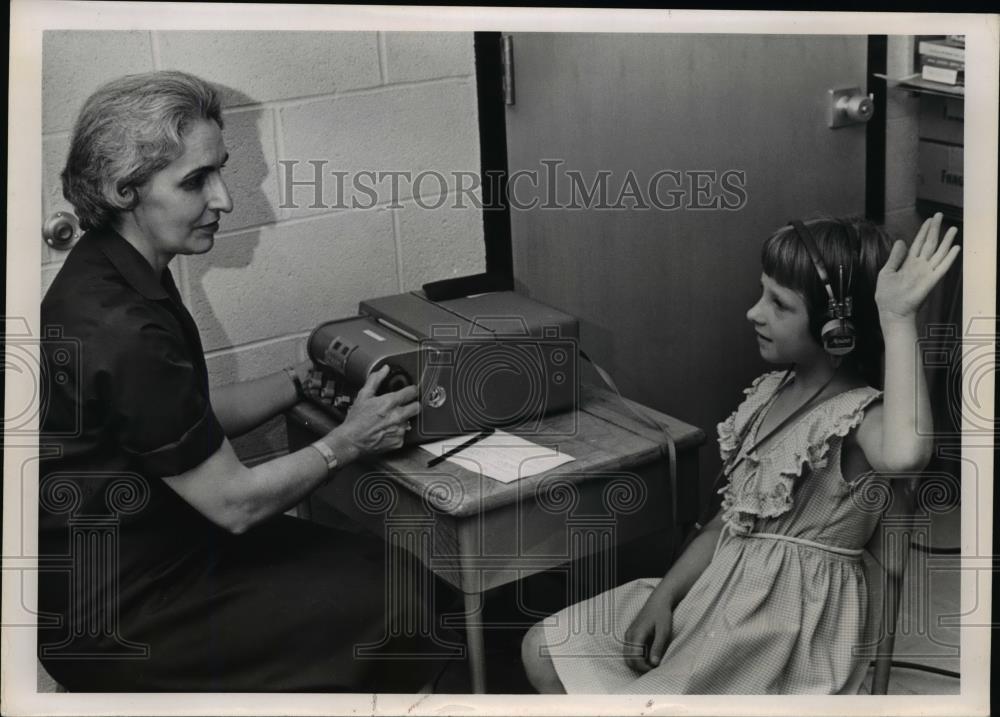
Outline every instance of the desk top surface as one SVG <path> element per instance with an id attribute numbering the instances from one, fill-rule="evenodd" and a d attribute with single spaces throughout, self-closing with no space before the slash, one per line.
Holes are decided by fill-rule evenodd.
<path id="1" fill-rule="evenodd" d="M 418 494 L 424 494 L 434 484 L 427 498 L 435 508 L 456 517 L 463 517 L 518 501 L 524 495 L 533 495 L 542 482 L 556 480 L 578 482 L 598 474 L 624 472 L 658 459 L 667 441 L 664 433 L 641 421 L 611 392 L 594 386 L 583 385 L 579 410 L 546 416 L 536 433 L 523 436 L 535 443 L 556 448 L 576 459 L 553 469 L 510 483 L 503 483 L 448 461 L 428 469 L 427 464 L 432 455 L 416 446 L 407 446 L 394 452 L 364 459 L 377 472 L 382 472 L 404 487 Z M 701 429 L 646 407 L 640 407 L 669 430 L 674 439 L 678 453 L 697 449 L 705 440 L 705 434 Z M 314 405 L 302 402 L 287 413 L 288 419 L 318 436 L 323 435 L 337 425 L 335 419 Z"/>

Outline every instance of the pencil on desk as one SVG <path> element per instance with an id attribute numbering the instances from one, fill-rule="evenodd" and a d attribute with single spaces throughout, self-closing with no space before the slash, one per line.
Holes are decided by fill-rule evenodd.
<path id="1" fill-rule="evenodd" d="M 491 435 L 495 432 L 495 428 L 487 428 L 475 436 L 467 440 L 461 444 L 447 451 L 439 456 L 433 458 L 428 461 L 427 466 L 429 468 L 437 465 L 445 460 Z"/>

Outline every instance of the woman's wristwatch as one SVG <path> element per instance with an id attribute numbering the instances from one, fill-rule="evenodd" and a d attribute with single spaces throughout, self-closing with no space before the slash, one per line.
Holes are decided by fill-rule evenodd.
<path id="1" fill-rule="evenodd" d="M 322 456 L 326 463 L 328 472 L 338 468 L 339 462 L 333 450 L 321 440 L 317 440 L 310 445 L 318 451 Z"/>

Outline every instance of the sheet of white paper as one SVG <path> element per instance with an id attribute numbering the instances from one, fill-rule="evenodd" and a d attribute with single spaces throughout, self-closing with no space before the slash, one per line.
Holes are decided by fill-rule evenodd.
<path id="1" fill-rule="evenodd" d="M 537 474 L 571 461 L 573 457 L 546 446 L 539 445 L 517 436 L 499 430 L 446 460 L 499 481 L 506 483 Z M 421 448 L 435 456 L 439 456 L 475 436 L 475 433 L 462 436 L 456 436 L 432 443 L 423 444 Z"/>

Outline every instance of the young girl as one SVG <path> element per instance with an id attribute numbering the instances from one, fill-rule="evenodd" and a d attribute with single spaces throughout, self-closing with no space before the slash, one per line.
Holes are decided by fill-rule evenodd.
<path id="1" fill-rule="evenodd" d="M 931 455 L 931 416 L 922 364 L 916 348 L 916 311 L 959 254 L 952 227 L 940 242 L 941 214 L 923 224 L 909 249 L 902 240 L 891 246 L 884 232 L 867 221 L 821 220 L 783 228 L 765 242 L 762 251 L 761 299 L 746 312 L 764 360 L 793 368 L 762 375 L 745 391 L 746 399 L 718 429 L 721 455 L 728 480 L 721 509 L 662 578 L 637 580 L 570 607 L 531 628 L 522 645 L 527 677 L 540 692 L 671 694 L 854 693 L 864 676 L 868 660 L 852 649 L 871 640 L 867 588 L 861 556 L 881 517 L 859 494 L 875 475 L 920 472 Z M 848 312 L 855 331 L 853 351 L 844 336 Z M 871 387 L 878 384 L 883 349 L 886 369 L 884 392 Z"/>

